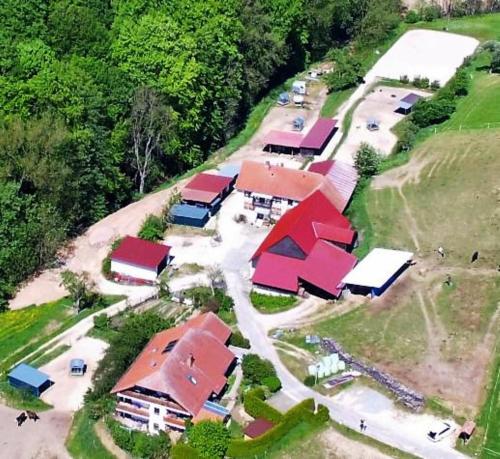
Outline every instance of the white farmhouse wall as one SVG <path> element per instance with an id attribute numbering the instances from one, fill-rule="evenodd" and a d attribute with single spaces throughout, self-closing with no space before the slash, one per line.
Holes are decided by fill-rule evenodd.
<path id="1" fill-rule="evenodd" d="M 119 261 L 111 260 L 111 271 L 124 275 L 133 277 L 139 279 L 155 281 L 157 277 L 157 274 L 155 270 L 151 270 L 135 266 L 125 263 Z"/>

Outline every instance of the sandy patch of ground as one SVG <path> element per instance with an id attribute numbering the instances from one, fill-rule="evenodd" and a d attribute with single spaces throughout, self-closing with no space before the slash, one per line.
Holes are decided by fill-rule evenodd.
<path id="1" fill-rule="evenodd" d="M 17 426 L 16 418 L 21 411 L 0 405 L 0 457 L 8 459 L 69 459 L 70 457 L 64 445 L 71 423 L 71 414 L 61 412 L 54 410 L 39 413 L 40 420 L 35 422 L 28 420 L 20 427 Z"/>
<path id="2" fill-rule="evenodd" d="M 399 105 L 399 101 L 404 97 L 411 92 L 424 96 L 430 96 L 427 92 L 404 88 L 395 88 L 384 86 L 376 88 L 367 95 L 354 112 L 350 130 L 347 137 L 337 153 L 336 158 L 352 164 L 354 156 L 362 142 L 366 142 L 372 146 L 385 156 L 391 153 L 397 141 L 397 136 L 390 131 L 405 116 L 396 112 Z M 369 131 L 366 126 L 369 119 L 372 118 L 378 120 L 380 124 L 380 129 L 376 131 Z"/>
<path id="3" fill-rule="evenodd" d="M 84 337 L 79 340 L 66 352 L 62 354 L 39 369 L 48 374 L 55 384 L 41 396 L 44 401 L 54 406 L 55 409 L 61 411 L 74 412 L 83 406 L 83 401 L 84 395 L 89 387 L 91 387 L 91 379 L 108 346 L 105 342 L 94 338 Z M 83 376 L 71 376 L 69 373 L 69 366 L 71 358 L 83 358 L 87 366 L 87 373 Z"/>
<path id="4" fill-rule="evenodd" d="M 438 80 L 442 86 L 452 77 L 456 70 L 462 63 L 464 58 L 474 52 L 475 48 L 479 45 L 479 41 L 471 37 L 443 32 L 427 30 L 413 30 L 405 33 L 374 66 L 368 74 L 370 76 L 397 79 L 406 74 L 411 80 L 416 76 L 427 77 L 431 81 Z"/>

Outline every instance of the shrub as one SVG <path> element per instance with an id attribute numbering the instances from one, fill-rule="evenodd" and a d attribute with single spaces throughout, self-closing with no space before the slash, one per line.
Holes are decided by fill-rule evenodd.
<path id="1" fill-rule="evenodd" d="M 397 152 L 405 151 L 409 151 L 413 146 L 416 139 L 416 135 L 419 129 L 419 127 L 413 123 L 410 119 L 406 119 L 401 125 L 401 129 L 396 147 Z"/>
<path id="2" fill-rule="evenodd" d="M 255 354 L 247 354 L 243 357 L 242 364 L 242 369 L 244 377 L 246 380 L 253 384 L 262 384 L 264 378 L 271 376 L 276 376 L 275 370 L 271 362 L 267 360 L 261 358 Z"/>
<path id="3" fill-rule="evenodd" d="M 381 157 L 375 149 L 367 143 L 363 142 L 356 153 L 355 158 L 355 166 L 361 178 L 365 178 L 370 177 L 378 173 L 381 163 Z"/>
<path id="4" fill-rule="evenodd" d="M 430 89 L 434 91 L 436 91 L 440 88 L 440 84 L 439 80 L 433 80 L 430 85 Z"/>
<path id="5" fill-rule="evenodd" d="M 491 61 L 491 65 L 490 67 L 492 72 L 495 73 L 500 73 L 500 49 L 498 49 L 493 52 Z"/>
<path id="6" fill-rule="evenodd" d="M 120 245 L 123 239 L 124 238 L 118 238 L 114 240 L 114 241 L 111 245 L 110 251 L 109 252 L 107 256 L 103 260 L 101 269 L 103 274 L 105 278 L 109 278 L 111 273 L 111 255 L 114 250 Z"/>
<path id="7" fill-rule="evenodd" d="M 430 4 L 424 7 L 423 7 L 420 13 L 421 16 L 424 21 L 430 22 L 441 17 L 442 13 L 441 7 L 439 5 L 435 4 Z"/>
<path id="8" fill-rule="evenodd" d="M 442 98 L 427 100 L 420 100 L 415 105 L 412 112 L 412 121 L 421 128 L 440 123 L 448 119 L 455 109 L 455 104 L 454 100 L 443 97 Z"/>
<path id="9" fill-rule="evenodd" d="M 404 84 L 408 84 L 410 80 L 409 79 L 408 75 L 401 75 L 399 81 L 400 79 L 400 82 Z"/>
<path id="10" fill-rule="evenodd" d="M 355 57 L 345 48 L 340 49 L 333 49 L 329 54 L 329 58 L 335 63 L 332 71 L 326 75 L 325 80 L 329 92 L 333 92 L 343 90 L 357 85 L 363 78 L 363 72 L 361 62 Z"/>
<path id="11" fill-rule="evenodd" d="M 230 344 L 234 346 L 246 349 L 250 349 L 250 341 L 242 335 L 240 331 L 237 331 L 233 332 L 230 338 Z"/>
<path id="12" fill-rule="evenodd" d="M 311 375 L 307 375 L 304 380 L 304 384 L 309 387 L 313 387 L 315 385 L 316 381 L 316 377 Z"/>
<path id="13" fill-rule="evenodd" d="M 405 22 L 411 24 L 413 24 L 420 21 L 422 19 L 421 18 L 418 12 L 413 10 L 409 10 L 405 17 Z"/>
<path id="14" fill-rule="evenodd" d="M 298 300 L 293 296 L 288 296 L 268 295 L 252 291 L 250 297 L 252 303 L 254 307 L 271 312 L 284 309 L 294 305 Z"/>
<path id="15" fill-rule="evenodd" d="M 276 376 L 271 376 L 264 378 L 262 381 L 263 385 L 267 387 L 272 393 L 274 393 L 281 389 L 282 385 L 280 379 Z"/>
<path id="16" fill-rule="evenodd" d="M 248 391 L 244 396 L 244 407 L 246 412 L 251 416 L 255 418 L 263 418 L 268 420 L 274 423 L 279 423 L 283 419 L 283 415 L 279 411 L 272 407 L 264 401 L 264 394 L 261 388 L 259 391 L 253 390 Z"/>
<path id="17" fill-rule="evenodd" d="M 138 235 L 141 238 L 150 241 L 157 241 L 163 238 L 166 227 L 163 219 L 152 214 L 149 214 L 146 218 L 142 225 Z"/>
<path id="18" fill-rule="evenodd" d="M 93 320 L 94 324 L 94 328 L 102 330 L 109 328 L 111 321 L 111 319 L 107 316 L 108 315 L 104 313 L 96 316 L 95 315 Z"/>
<path id="19" fill-rule="evenodd" d="M 414 77 L 412 83 L 415 87 L 420 87 L 420 85 L 421 77 L 417 75 L 417 76 Z"/>
<path id="20" fill-rule="evenodd" d="M 468 73 L 465 69 L 461 69 L 457 71 L 454 77 L 451 81 L 449 87 L 455 96 L 464 96 L 468 94 L 468 90 L 470 83 L 470 77 Z"/>
<path id="21" fill-rule="evenodd" d="M 189 447 L 190 446 L 195 449 L 200 456 L 209 458 L 211 459 L 224 457 L 229 444 L 230 436 L 228 431 L 221 422 L 201 421 L 188 430 L 187 434 Z"/>

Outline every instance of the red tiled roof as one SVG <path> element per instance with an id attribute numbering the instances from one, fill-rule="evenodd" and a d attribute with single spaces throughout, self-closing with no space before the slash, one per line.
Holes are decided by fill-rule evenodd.
<path id="1" fill-rule="evenodd" d="M 342 210 L 345 208 L 350 200 L 358 181 L 358 175 L 355 167 L 342 161 L 336 160 L 329 160 L 311 164 L 308 170 L 312 172 L 318 173 L 326 177 L 331 182 L 335 189 L 343 198 Z"/>
<path id="2" fill-rule="evenodd" d="M 223 192 L 232 182 L 232 178 L 214 174 L 204 173 L 199 173 L 184 187 L 186 188 L 196 190 L 212 192 L 219 193 Z"/>
<path id="3" fill-rule="evenodd" d="M 296 293 L 298 290 L 298 274 L 301 270 L 303 264 L 303 260 L 288 257 L 266 252 L 264 252 L 259 258 L 252 280 L 253 283 L 286 291 Z"/>
<path id="4" fill-rule="evenodd" d="M 235 357 L 225 344 L 232 331 L 214 314 L 210 312 L 196 317 L 179 326 L 166 330 L 155 335 L 113 388 L 112 393 L 123 391 L 138 386 L 159 392 L 167 394 L 174 400 L 193 415 L 197 414 L 213 392 L 218 395 L 227 382 L 225 374 Z M 170 343 L 176 343 L 169 351 L 164 351 Z"/>
<path id="5" fill-rule="evenodd" d="M 171 246 L 155 243 L 131 236 L 127 236 L 113 252 L 110 259 L 139 266 L 152 269 L 156 269 L 169 254 Z"/>
<path id="6" fill-rule="evenodd" d="M 303 135 L 295 132 L 288 132 L 282 131 L 272 130 L 265 136 L 263 141 L 264 145 L 276 145 L 288 147 L 293 148 L 299 148 L 303 139 Z"/>
<path id="7" fill-rule="evenodd" d="M 184 188 L 181 193 L 182 199 L 186 201 L 192 201 L 205 203 L 209 204 L 213 202 L 213 201 L 219 197 L 219 193 L 207 191 L 197 190 Z"/>
<path id="8" fill-rule="evenodd" d="M 244 434 L 252 439 L 258 437 L 262 435 L 274 427 L 274 424 L 270 421 L 262 418 L 258 418 L 248 424 L 244 430 Z"/>
<path id="9" fill-rule="evenodd" d="M 244 161 L 238 178 L 236 184 L 236 188 L 241 191 L 249 191 L 294 200 L 301 201 L 321 185 L 323 178 L 321 175 L 305 171 L 293 169 L 251 161 Z"/>
<path id="10" fill-rule="evenodd" d="M 288 235 L 306 254 L 310 252 L 318 238 L 341 243 L 351 243 L 355 234 L 348 219 L 339 212 L 322 191 L 317 190 L 294 208 L 284 214 L 258 248 L 251 259 L 255 259 L 268 250 Z M 349 242 L 345 241 L 350 238 Z"/>
<path id="11" fill-rule="evenodd" d="M 303 140 L 300 146 L 301 148 L 305 148 L 318 149 L 322 147 L 334 129 L 336 125 L 337 121 L 330 118 L 319 118 L 312 127 L 306 135 Z"/>
<path id="12" fill-rule="evenodd" d="M 318 240 L 306 259 L 303 263 L 302 268 L 299 274 L 300 278 L 336 297 L 341 293 L 343 286 L 341 281 L 345 275 L 351 271 L 357 260 L 355 256 L 329 243 L 322 240 Z"/>

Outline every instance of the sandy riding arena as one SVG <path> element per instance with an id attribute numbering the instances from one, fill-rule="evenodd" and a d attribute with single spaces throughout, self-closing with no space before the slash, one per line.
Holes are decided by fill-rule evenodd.
<path id="1" fill-rule="evenodd" d="M 365 142 L 372 146 L 385 156 L 391 153 L 397 141 L 397 136 L 390 130 L 405 116 L 396 112 L 399 105 L 399 101 L 409 93 L 415 93 L 426 97 L 431 94 L 419 90 L 381 86 L 368 93 L 366 97 L 354 111 L 349 134 L 336 155 L 336 159 L 340 159 L 349 163 L 353 163 L 353 159 L 355 154 L 362 142 Z M 376 119 L 379 123 L 379 129 L 373 131 L 367 130 L 367 122 L 371 119 Z"/>
<path id="2" fill-rule="evenodd" d="M 450 33 L 426 30 L 413 30 L 404 34 L 375 65 L 366 77 L 382 77 L 394 79 L 398 79 L 403 75 L 407 75 L 411 80 L 416 76 L 427 77 L 430 81 L 438 80 L 442 86 L 453 76 L 456 70 L 462 63 L 464 58 L 472 54 L 479 43 L 476 39 L 469 37 Z"/>

